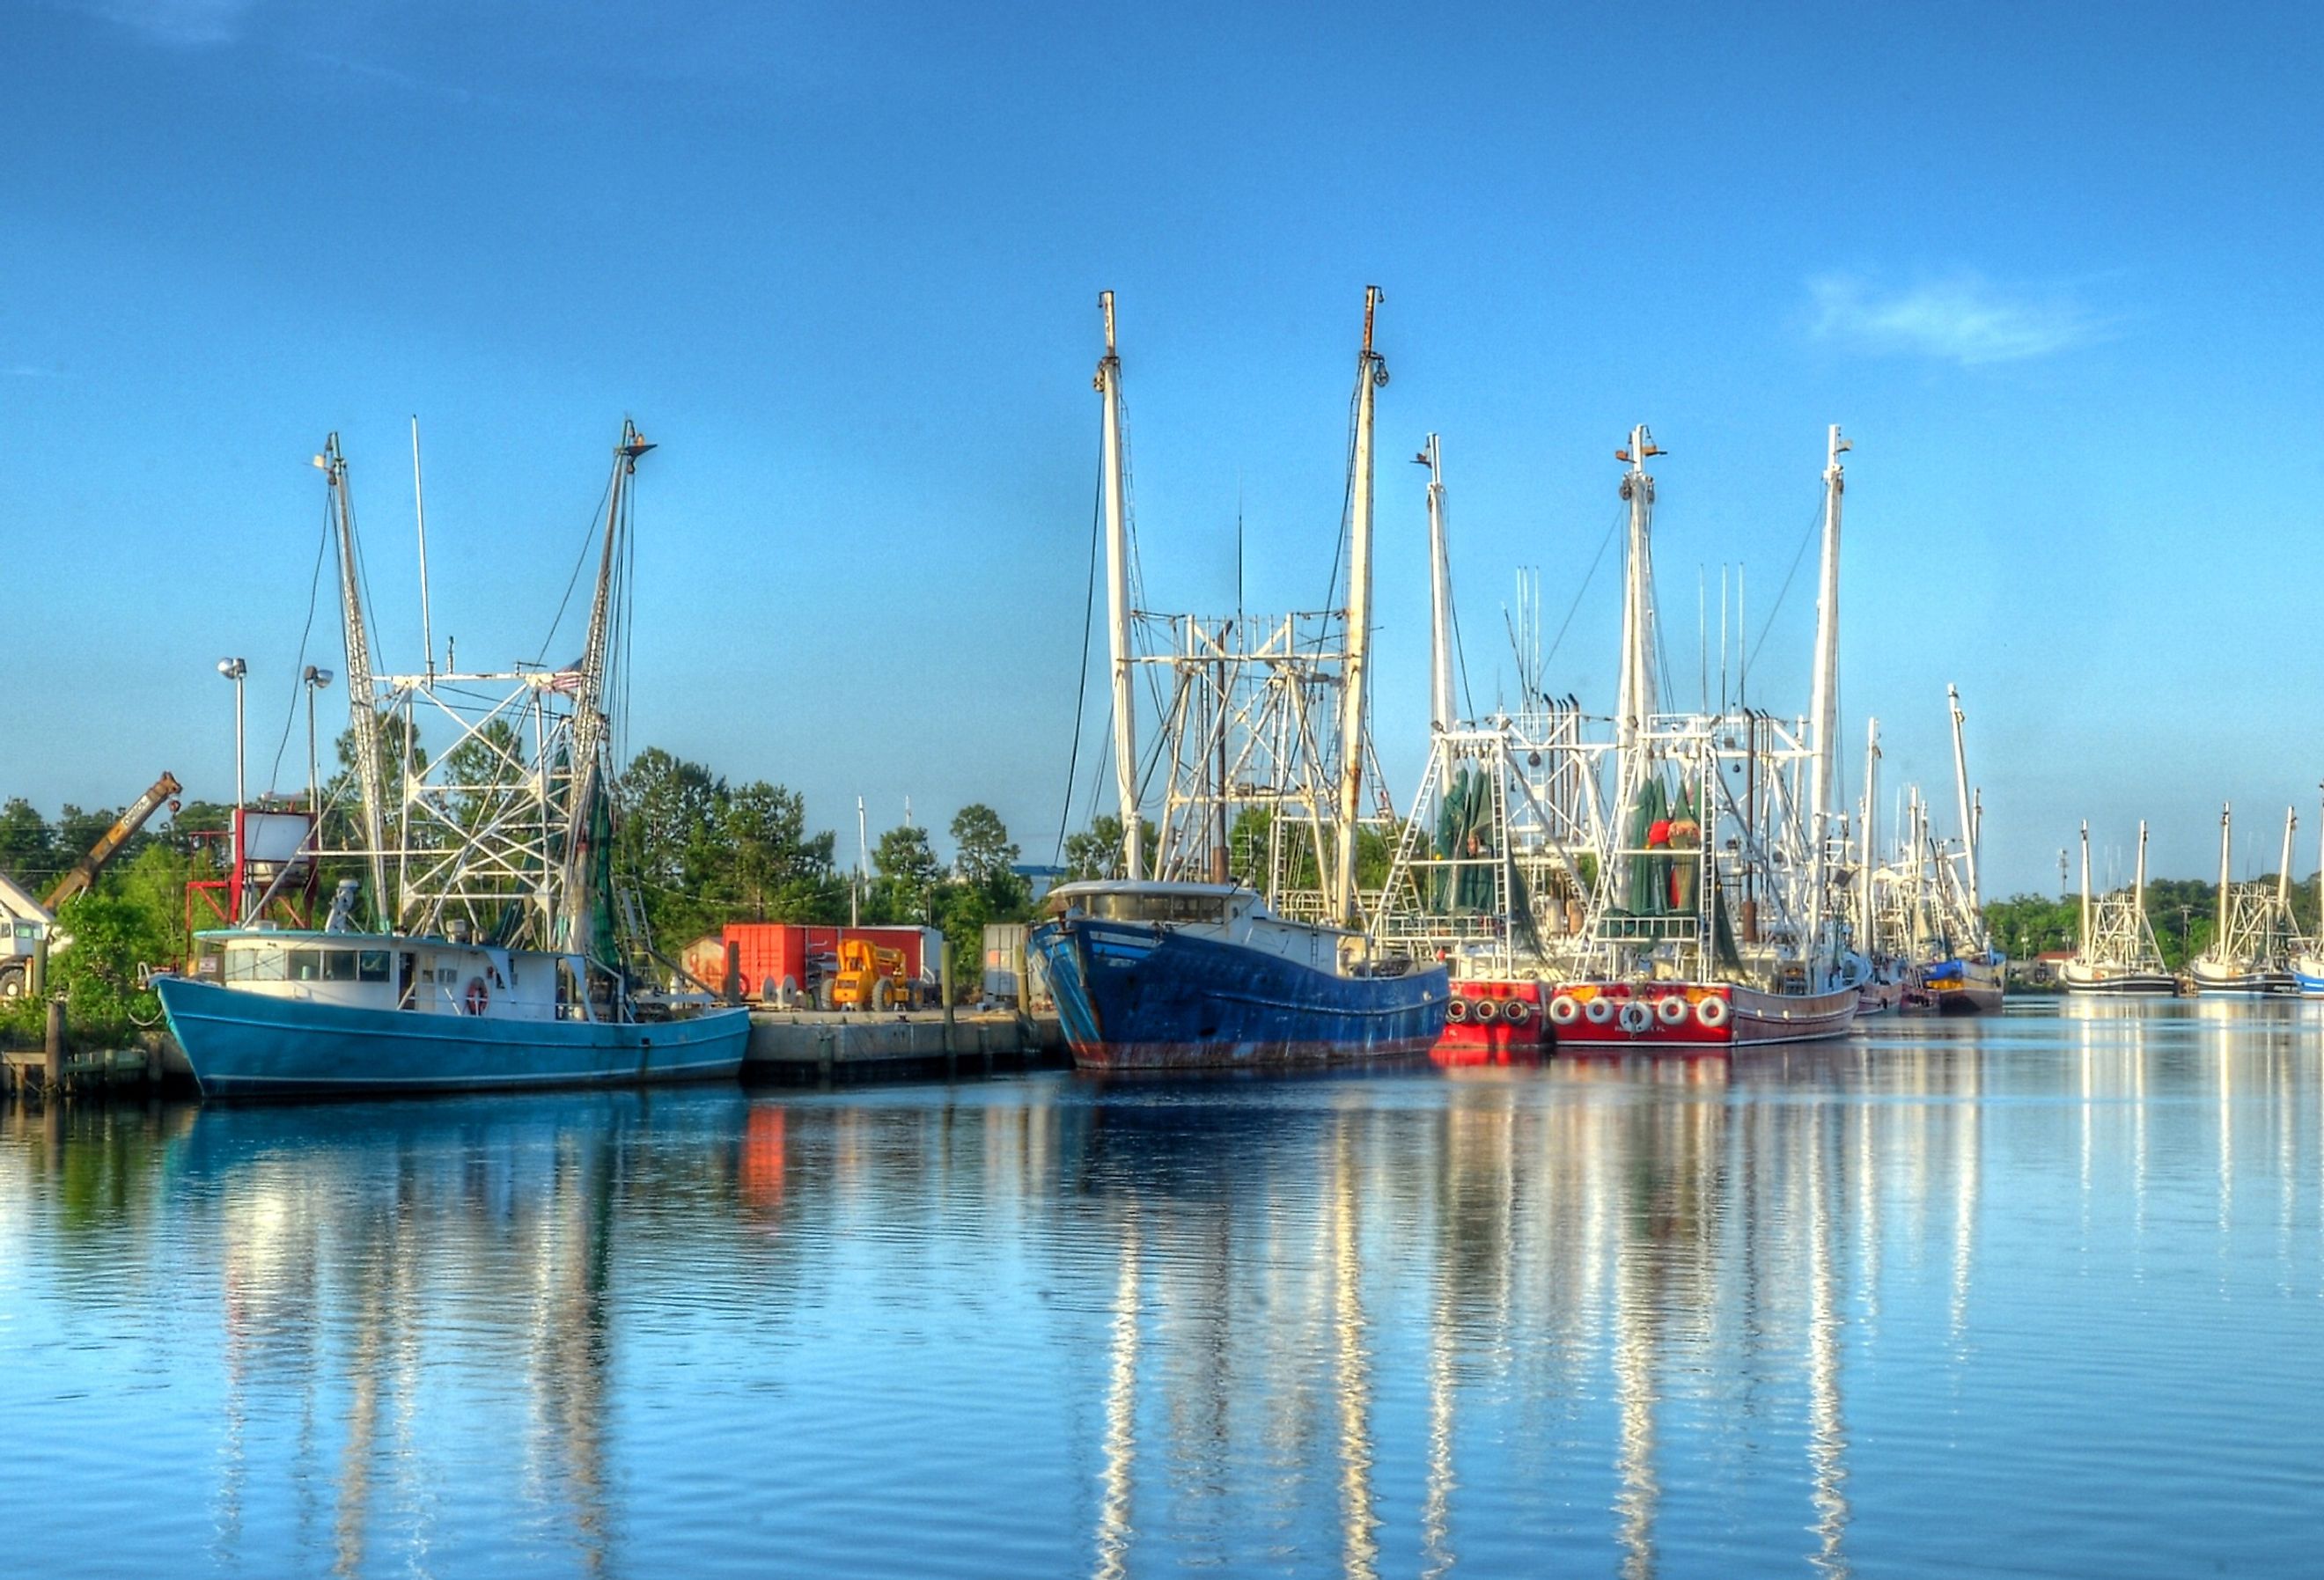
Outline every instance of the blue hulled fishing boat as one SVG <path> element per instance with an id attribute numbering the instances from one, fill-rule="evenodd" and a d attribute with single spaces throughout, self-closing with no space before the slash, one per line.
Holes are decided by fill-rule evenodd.
<path id="1" fill-rule="evenodd" d="M 1355 866 L 1365 763 L 1367 651 L 1370 621 L 1373 399 L 1388 373 L 1372 343 L 1378 288 L 1367 289 L 1350 472 L 1346 605 L 1303 629 L 1296 615 L 1280 621 L 1172 619 L 1185 645 L 1169 659 L 1178 692 L 1166 707 L 1161 759 L 1174 764 L 1157 858 L 1150 865 L 1139 798 L 1134 651 L 1119 360 L 1111 292 L 1101 295 L 1106 341 L 1095 383 L 1104 402 L 1101 497 L 1104 507 L 1114 764 L 1120 829 L 1116 877 L 1060 885 L 1028 943 L 1044 962 L 1075 1063 L 1094 1069 L 1278 1067 L 1425 1054 L 1442 1031 L 1450 992 L 1445 968 L 1379 947 L 1366 938 Z M 1296 892 L 1306 913 L 1333 920 L 1291 920 L 1270 902 Z M 1257 812 L 1266 835 L 1234 838 L 1238 812 Z M 1336 691 L 1336 718 L 1328 725 L 1312 701 Z M 1251 885 L 1228 881 L 1230 873 L 1259 867 L 1266 875 Z"/>
<path id="2" fill-rule="evenodd" d="M 1231 884 L 1104 881 L 1063 884 L 1047 897 L 1051 915 L 1028 938 L 1045 966 L 1069 1047 L 1078 1065 L 1109 1070 L 1303 1065 L 1426 1054 L 1442 1033 L 1450 991 L 1444 967 L 1372 954 L 1360 934 L 1277 918 L 1254 892 Z"/>
<path id="3" fill-rule="evenodd" d="M 220 925 L 198 930 L 187 973 L 156 976 L 156 993 L 206 1096 L 235 1097 L 511 1089 L 735 1076 L 746 1050 L 748 1012 L 659 993 L 637 906 L 615 891 L 610 721 L 603 699 L 617 695 L 614 610 L 624 605 L 631 475 L 649 446 L 625 423 L 604 517 L 599 574 L 581 657 L 567 667 L 456 673 L 447 647 L 439 669 L 427 624 L 424 533 L 420 539 L 424 666 L 413 675 L 374 674 L 346 467 L 334 435 L 320 457 L 338 555 L 351 727 L 345 746 L 352 772 L 327 790 L 311 773 L 305 804 L 244 806 L 238 786 L 227 877 L 189 885 Z M 326 867 L 368 874 L 338 876 L 327 921 L 314 926 L 315 901 Z M 311 698 L 335 677 L 309 667 L 302 679 Z M 238 659 L 220 668 L 240 685 Z"/>
<path id="4" fill-rule="evenodd" d="M 447 940 L 327 932 L 217 929 L 199 935 L 196 977 L 157 977 L 154 987 L 206 1096 L 234 1098 L 520 1088 L 735 1077 L 750 1030 L 747 1010 L 715 1011 L 690 1017 L 644 1021 L 613 1017 L 611 985 L 580 956 L 479 947 Z M 604 989 L 594 1004 L 584 984 L 597 975 Z"/>

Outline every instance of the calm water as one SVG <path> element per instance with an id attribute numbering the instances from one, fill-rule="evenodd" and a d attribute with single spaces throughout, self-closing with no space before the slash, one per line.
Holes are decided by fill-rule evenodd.
<path id="1" fill-rule="evenodd" d="M 827 1095 L 616 1095 L 281 1109 L 11 1112 L 0 1118 L 0 1535 L 12 1573 L 474 1575 L 2306 1575 L 2324 1568 L 2324 1007 L 2202 1003 L 1886 1028 L 1848 1044 L 1712 1065 L 1556 1064 L 1544 1069 L 1110 1086 L 1068 1076 Z"/>

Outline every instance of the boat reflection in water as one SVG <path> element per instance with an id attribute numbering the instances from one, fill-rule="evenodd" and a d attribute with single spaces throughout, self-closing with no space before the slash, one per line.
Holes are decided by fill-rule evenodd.
<path id="1" fill-rule="evenodd" d="M 0 1113 L 0 1307 L 23 1363 L 0 1374 L 13 1442 L 76 1496 L 69 1510 L 9 1483 L 0 1510 L 27 1569 L 539 1575 L 779 1572 L 823 1575 L 1223 1573 L 1687 1575 L 2006 1571 L 2034 1549 L 2062 1573 L 2301 1572 L 2324 1489 L 2285 1468 L 2324 1453 L 2312 1301 L 2324 1288 L 2324 1088 L 2301 1009 L 2239 1019 L 2196 1003 L 2071 1001 L 2070 1013 L 1882 1022 L 1877 1036 L 1724 1061 L 1598 1061 L 1269 1081 L 1056 1078 L 818 1095 L 585 1094 L 329 1109 Z M 2195 1342 L 2228 1304 L 2237 1342 Z"/>

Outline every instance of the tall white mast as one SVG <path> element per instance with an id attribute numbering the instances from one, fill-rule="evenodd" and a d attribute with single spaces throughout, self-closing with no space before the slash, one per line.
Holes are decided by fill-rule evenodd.
<path id="1" fill-rule="evenodd" d="M 1121 451 L 1120 365 L 1116 346 L 1113 292 L 1100 292 L 1106 347 L 1094 382 L 1103 402 L 1102 489 L 1105 513 L 1109 624 L 1114 749 L 1119 812 L 1122 828 L 1124 873 L 1132 882 L 1144 877 L 1142 823 L 1139 808 L 1126 517 L 1126 491 Z"/>
<path id="2" fill-rule="evenodd" d="M 2280 914 L 2288 914 L 2290 897 L 2291 871 L 2296 820 L 2295 811 L 2288 806 L 2287 810 L 2279 873 L 2278 894 Z"/>
<path id="3" fill-rule="evenodd" d="M 654 448 L 626 418 L 614 452 L 599 569 L 573 704 L 572 738 L 563 928 L 566 947 L 609 968 L 616 962 L 599 958 L 594 951 L 595 896 L 591 888 L 590 871 L 598 850 L 595 825 L 595 801 L 603 788 L 603 755 L 612 741 L 605 691 L 614 659 L 614 585 L 622 567 L 627 495 L 639 457 Z"/>
<path id="4" fill-rule="evenodd" d="M 2224 961 L 2227 932 L 2229 908 L 2228 893 L 2231 873 L 2231 803 L 2223 803 L 2221 850 L 2218 894 L 2218 922 L 2214 947 L 2220 952 L 2219 956 Z"/>
<path id="5" fill-rule="evenodd" d="M 420 609 L 423 631 L 424 671 L 432 676 L 435 671 L 429 595 L 420 433 L 417 415 L 410 418 L 418 545 Z"/>
<path id="6" fill-rule="evenodd" d="M 1368 286 L 1357 389 L 1357 415 L 1351 495 L 1349 601 L 1346 614 L 1346 656 L 1342 695 L 1342 755 L 1333 892 L 1341 925 L 1359 929 L 1362 924 L 1355 873 L 1357 835 L 1361 808 L 1361 781 L 1364 758 L 1369 633 L 1371 612 L 1371 536 L 1373 519 L 1373 432 L 1375 392 L 1388 378 L 1384 359 L 1373 348 L 1374 317 L 1383 294 L 1377 286 Z"/>
<path id="7" fill-rule="evenodd" d="M 1857 940 L 1857 948 L 1868 955 L 1877 948 L 1877 892 L 1875 877 L 1878 855 L 1875 830 L 1877 789 L 1877 767 L 1880 756 L 1877 717 L 1868 719 L 1868 738 L 1860 837 L 1859 905 L 1864 935 Z"/>
<path id="8" fill-rule="evenodd" d="M 1844 474 L 1839 457 L 1852 447 L 1834 423 L 1828 430 L 1828 464 L 1824 472 L 1825 506 L 1821 557 L 1812 702 L 1809 831 L 1811 839 L 1810 894 L 1815 919 L 1821 919 L 1827 903 L 1828 830 L 1834 800 L 1838 676 L 1837 661 L 1840 540 Z"/>
<path id="9" fill-rule="evenodd" d="M 1662 453 L 1653 443 L 1647 426 L 1641 424 L 1633 429 L 1628 448 L 1616 451 L 1617 458 L 1630 464 L 1620 486 L 1620 496 L 1628 503 L 1628 532 L 1626 545 L 1621 655 L 1618 683 L 1616 749 L 1617 827 L 1629 816 L 1629 805 L 1640 770 L 1637 753 L 1638 737 L 1656 703 L 1652 660 L 1654 615 L 1650 538 L 1655 479 L 1644 469 L 1646 457 Z"/>
<path id="10" fill-rule="evenodd" d="M 1978 818 L 1971 803 L 1966 773 L 1963 727 L 1965 717 L 1955 686 L 1948 685 L 1948 696 L 1950 713 L 1959 808 L 1964 850 L 1969 903 L 1973 913 L 1981 911 L 1980 891 L 1978 877 Z"/>
<path id="11" fill-rule="evenodd" d="M 2146 882 L 2147 824 L 2142 819 L 2135 870 L 2134 903 L 2138 918 L 2142 936 L 2151 939 L 2152 929 L 2144 910 L 2144 893 Z"/>
<path id="12" fill-rule="evenodd" d="M 330 434 L 324 453 L 313 460 L 326 473 L 328 499 L 337 538 L 347 690 L 355 767 L 362 797 L 362 832 L 372 873 L 374 907 L 383 923 L 392 919 L 383 854 L 384 792 L 374 687 L 364 615 L 355 530 L 346 467 L 337 433 Z"/>
<path id="13" fill-rule="evenodd" d="M 1431 567 L 1432 615 L 1432 721 L 1439 733 L 1452 728 L 1459 717 L 1454 692 L 1452 589 L 1439 436 L 1430 433 L 1419 458 L 1429 469 L 1427 497 Z"/>
<path id="14" fill-rule="evenodd" d="M 2091 910 L 2092 904 L 2088 825 L 2086 819 L 2080 825 L 2080 916 L 2077 950 L 2087 959 L 2091 947 Z M 2142 821 L 2138 861 L 2142 875 L 2144 857 L 2144 825 Z"/>

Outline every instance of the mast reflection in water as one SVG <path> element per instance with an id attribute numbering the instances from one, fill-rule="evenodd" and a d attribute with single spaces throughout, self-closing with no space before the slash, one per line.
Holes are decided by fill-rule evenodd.
<path id="1" fill-rule="evenodd" d="M 25 1573 L 1056 1575 L 1946 1574 L 1978 1569 L 2151 1575 L 2305 1572 L 2324 1513 L 2324 1323 L 2323 1006 L 2075 1001 L 2061 1014 L 1884 1028 L 1876 1039 L 1710 1063 L 1595 1062 L 1314 1078 L 1112 1083 L 1071 1077 L 825 1095 L 606 1094 L 304 1109 L 9 1110 L 0 1116 L 1 1410 L 14 1463 L 0 1511 Z"/>

